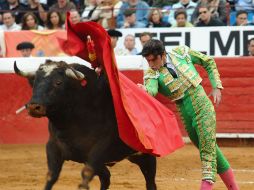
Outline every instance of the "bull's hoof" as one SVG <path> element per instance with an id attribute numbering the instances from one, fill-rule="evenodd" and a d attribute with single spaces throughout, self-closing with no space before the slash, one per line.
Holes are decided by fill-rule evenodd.
<path id="1" fill-rule="evenodd" d="M 78 190 L 89 190 L 89 186 L 84 184 L 81 184 L 78 186 Z"/>

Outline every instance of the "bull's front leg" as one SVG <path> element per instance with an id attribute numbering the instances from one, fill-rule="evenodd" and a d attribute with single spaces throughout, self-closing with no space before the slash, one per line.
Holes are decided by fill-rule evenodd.
<path id="1" fill-rule="evenodd" d="M 53 186 L 58 179 L 60 173 L 64 162 L 61 152 L 55 143 L 49 141 L 46 146 L 47 161 L 48 167 L 47 179 L 44 190 L 51 190 Z"/>
<path id="2" fill-rule="evenodd" d="M 96 175 L 98 175 L 100 180 L 101 186 L 100 190 L 105 190 L 109 188 L 110 182 L 110 173 L 106 166 L 105 167 L 104 163 L 107 158 L 108 157 L 107 152 L 109 146 L 112 142 L 110 137 L 106 137 L 100 141 L 93 147 L 88 156 L 88 159 L 86 165 L 83 169 L 81 173 L 82 177 L 82 182 L 79 186 L 79 190 L 85 189 L 89 189 L 89 183 L 93 178 Z"/>
<path id="3" fill-rule="evenodd" d="M 78 186 L 79 190 L 88 190 L 89 188 L 89 183 L 93 178 L 95 174 L 93 167 L 91 167 L 91 166 L 87 164 L 82 170 L 81 173 L 82 179 L 82 183 Z"/>
<path id="4" fill-rule="evenodd" d="M 79 186 L 79 190 L 86 189 L 84 190 L 88 190 L 89 188 L 89 183 L 96 174 L 97 176 L 98 174 L 101 185 L 100 190 L 105 190 L 109 188 L 110 182 L 110 173 L 108 169 L 105 165 L 100 165 L 102 166 L 97 165 L 96 170 L 96 171 L 89 165 L 87 164 L 83 169 L 81 173 L 82 177 L 82 182 Z"/>
<path id="5" fill-rule="evenodd" d="M 145 178 L 146 182 L 146 189 L 149 190 L 155 190 L 157 189 L 155 181 L 156 171 L 156 157 L 153 156 L 148 154 L 135 154 L 137 155 L 133 155 L 128 158 L 130 162 L 137 164 L 141 170 Z"/>

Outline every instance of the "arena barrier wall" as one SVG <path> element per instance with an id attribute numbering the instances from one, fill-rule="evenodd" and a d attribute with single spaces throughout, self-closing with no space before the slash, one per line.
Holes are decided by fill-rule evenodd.
<path id="1" fill-rule="evenodd" d="M 13 64 L 16 59 L 19 68 L 28 71 L 34 70 L 47 58 L 2 58 L 0 61 L 0 87 L 1 91 L 0 98 L 0 144 L 41 143 L 45 143 L 48 137 L 47 118 L 42 118 L 36 119 L 29 116 L 25 110 L 16 115 L 16 111 L 29 101 L 32 92 L 30 87 L 25 79 L 13 73 Z M 221 75 L 224 88 L 222 92 L 222 102 L 216 109 L 218 123 L 217 128 L 217 137 L 224 137 L 233 138 L 237 137 L 250 138 L 254 137 L 254 78 L 254 68 L 253 70 L 254 58 L 240 57 L 238 58 L 215 58 Z M 136 83 L 142 83 L 143 79 L 143 70 L 148 67 L 144 60 L 141 56 L 119 56 L 117 59 L 119 69 L 128 77 Z M 85 61 L 75 57 L 50 57 L 50 59 L 57 60 L 62 60 L 68 63 L 78 63 L 88 65 Z M 198 67 L 198 69 L 204 79 L 202 84 L 208 94 L 211 90 L 210 83 L 204 70 Z M 165 105 L 175 112 L 176 110 L 175 105 L 159 94 L 157 98 Z M 177 113 L 176 113 L 180 128 L 184 137 L 186 135 Z"/>

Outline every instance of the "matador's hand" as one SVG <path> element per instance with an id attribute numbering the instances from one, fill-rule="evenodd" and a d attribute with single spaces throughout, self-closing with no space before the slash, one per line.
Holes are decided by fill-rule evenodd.
<path id="1" fill-rule="evenodd" d="M 212 95 L 213 96 L 215 105 L 218 106 L 221 100 L 221 90 L 218 88 L 214 89 L 212 91 L 209 95 L 210 97 Z"/>
<path id="2" fill-rule="evenodd" d="M 144 89 L 142 90 L 146 91 L 146 89 L 144 85 L 139 83 L 137 84 L 139 88 Z"/>
<path id="3" fill-rule="evenodd" d="M 100 76 L 102 69 L 100 66 L 98 67 L 97 68 L 96 66 L 95 71 L 98 76 Z"/>

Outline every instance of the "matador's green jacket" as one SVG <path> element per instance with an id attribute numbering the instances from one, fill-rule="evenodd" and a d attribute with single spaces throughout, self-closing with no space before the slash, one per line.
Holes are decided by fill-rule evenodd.
<path id="1" fill-rule="evenodd" d="M 194 66 L 194 64 L 198 64 L 202 66 L 207 72 L 211 83 L 213 88 L 218 88 L 222 89 L 223 88 L 221 83 L 220 76 L 218 72 L 216 64 L 214 61 L 214 59 L 197 51 L 195 51 L 186 46 L 179 46 L 168 53 L 172 61 L 172 64 L 175 68 L 177 72 L 178 77 L 176 78 L 173 77 L 165 66 L 161 67 L 159 70 L 155 71 L 150 68 L 146 71 L 144 77 L 146 89 L 148 93 L 154 96 L 159 92 L 171 99 L 173 101 L 181 99 L 184 95 L 184 92 L 191 86 L 197 87 L 201 83 L 202 79 L 197 71 Z"/>

